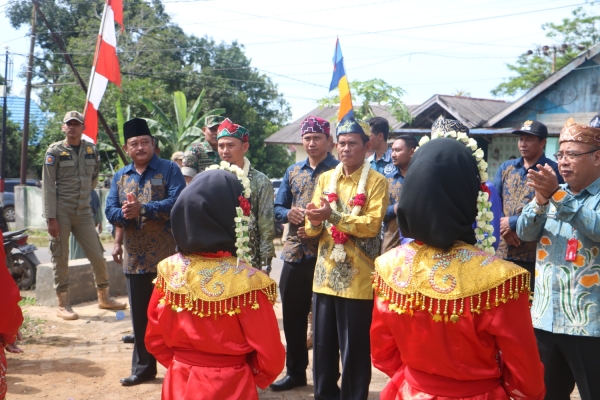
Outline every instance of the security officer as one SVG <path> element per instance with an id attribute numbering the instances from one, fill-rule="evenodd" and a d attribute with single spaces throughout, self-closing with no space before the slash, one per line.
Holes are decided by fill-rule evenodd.
<path id="1" fill-rule="evenodd" d="M 64 116 L 62 129 L 66 136 L 65 140 L 51 144 L 46 152 L 43 173 L 43 192 L 44 216 L 47 220 L 54 276 L 54 286 L 57 295 L 59 307 L 58 316 L 66 320 L 74 320 L 79 317 L 71 308 L 68 296 L 68 283 L 69 238 L 71 231 L 91 262 L 97 289 L 99 308 L 118 310 L 126 308 L 126 304 L 119 303 L 109 297 L 109 277 L 102 247 L 95 229 L 90 203 L 91 190 L 97 185 L 100 165 L 98 150 L 94 144 L 82 139 L 84 127 L 82 114 L 76 111 L 70 111 Z"/>

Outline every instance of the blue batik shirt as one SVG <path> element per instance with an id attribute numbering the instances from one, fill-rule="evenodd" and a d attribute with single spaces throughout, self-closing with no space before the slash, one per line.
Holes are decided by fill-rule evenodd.
<path id="1" fill-rule="evenodd" d="M 288 168 L 282 181 L 275 202 L 274 211 L 276 220 L 281 223 L 289 223 L 287 215 L 292 207 L 298 207 L 305 208 L 312 200 L 315 187 L 321 174 L 336 167 L 340 163 L 329 152 L 327 156 L 314 170 L 310 165 L 308 158 L 304 161 L 296 163 Z M 287 262 L 301 262 L 303 258 L 315 258 L 317 255 L 319 238 L 317 237 L 306 239 L 302 239 L 297 236 L 297 230 L 299 226 L 290 223 L 289 233 L 283 247 L 281 258 Z"/>
<path id="2" fill-rule="evenodd" d="M 376 160 L 376 153 L 373 153 L 367 160 L 370 162 L 371 168 L 384 175 L 392 172 L 397 168 L 392 164 L 391 153 L 391 148 L 388 148 L 382 157 L 378 160 Z"/>
<path id="3" fill-rule="evenodd" d="M 513 160 L 508 160 L 501 165 L 496 174 L 494 179 L 493 184 L 497 190 L 502 202 L 502 217 L 509 217 L 509 222 L 511 230 L 516 231 L 516 227 L 517 221 L 523 209 L 534 197 L 534 190 L 526 185 L 527 179 L 527 174 L 529 170 L 537 171 L 536 165 L 540 164 L 543 165 L 547 164 L 552 167 L 559 180 L 559 184 L 564 182 L 558 171 L 558 166 L 556 162 L 542 155 L 540 159 L 529 168 L 525 168 L 523 157 Z M 522 241 L 519 247 L 510 246 L 501 238 L 496 255 L 501 258 L 513 261 L 529 262 L 531 263 L 535 262 L 535 253 L 536 243 L 532 242 Z"/>
<path id="4" fill-rule="evenodd" d="M 171 231 L 170 214 L 172 208 L 179 195 L 186 185 L 185 180 L 177 164 L 171 161 L 160 159 L 155 154 L 142 174 L 137 173 L 133 163 L 126 166 L 115 173 L 107 199 L 105 213 L 109 222 L 115 226 L 124 228 L 124 244 L 123 265 L 124 273 L 129 274 L 156 273 L 156 267 L 159 262 L 175 253 L 175 242 Z M 133 193 L 146 209 L 145 215 L 134 219 L 125 219 L 122 210 L 122 205 L 126 201 L 128 193 Z"/>
<path id="5" fill-rule="evenodd" d="M 558 334 L 600 337 L 600 178 L 577 194 L 573 194 L 565 183 L 561 188 L 550 200 L 548 205 L 540 207 L 534 199 L 525 207 L 517 222 L 517 232 L 519 237 L 537 242 L 535 290 L 534 299 L 531 311 L 533 327 Z M 572 238 L 577 240 L 577 253 L 574 261 L 565 261 L 567 242 Z"/>
<path id="6" fill-rule="evenodd" d="M 396 214 L 394 210 L 395 205 L 399 202 L 404 178 L 401 173 L 400 169 L 392 164 L 385 168 L 392 170 L 384 175 L 388 182 L 389 199 L 388 206 L 385 213 L 382 226 L 382 243 L 381 254 L 385 253 L 393 248 L 413 240 L 411 239 L 403 238 L 399 229 L 396 218 Z M 392 168 L 387 168 L 391 166 Z"/>

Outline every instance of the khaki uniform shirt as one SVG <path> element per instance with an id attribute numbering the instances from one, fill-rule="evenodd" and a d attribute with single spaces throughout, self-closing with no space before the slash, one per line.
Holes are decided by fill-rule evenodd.
<path id="1" fill-rule="evenodd" d="M 82 139 L 78 154 L 65 140 L 50 145 L 45 156 L 43 172 L 43 194 L 44 218 L 56 218 L 59 213 L 72 215 L 91 214 L 90 201 L 90 191 L 97 186 L 100 164 L 99 154 L 95 145 Z"/>

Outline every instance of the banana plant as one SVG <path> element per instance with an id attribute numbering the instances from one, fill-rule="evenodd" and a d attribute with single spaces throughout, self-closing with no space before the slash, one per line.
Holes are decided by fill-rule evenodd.
<path id="1" fill-rule="evenodd" d="M 211 115 L 220 115 L 224 113 L 226 109 L 220 108 L 212 109 L 199 116 L 201 112 L 201 106 L 205 93 L 204 89 L 198 97 L 188 113 L 187 108 L 187 100 L 184 92 L 176 92 L 173 94 L 176 119 L 175 123 L 163 112 L 157 104 L 146 98 L 142 97 L 141 102 L 151 114 L 153 118 L 145 118 L 151 131 L 160 141 L 164 146 L 171 145 L 174 151 L 185 151 L 190 144 L 200 142 L 204 140 L 204 136 L 201 128 L 206 116 Z"/>

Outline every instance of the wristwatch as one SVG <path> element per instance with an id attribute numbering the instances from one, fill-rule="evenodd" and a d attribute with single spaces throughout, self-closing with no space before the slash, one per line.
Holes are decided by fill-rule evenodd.
<path id="1" fill-rule="evenodd" d="M 145 216 L 146 215 L 146 211 L 147 211 L 145 206 L 143 205 L 141 205 L 140 208 L 139 213 L 141 216 Z"/>

